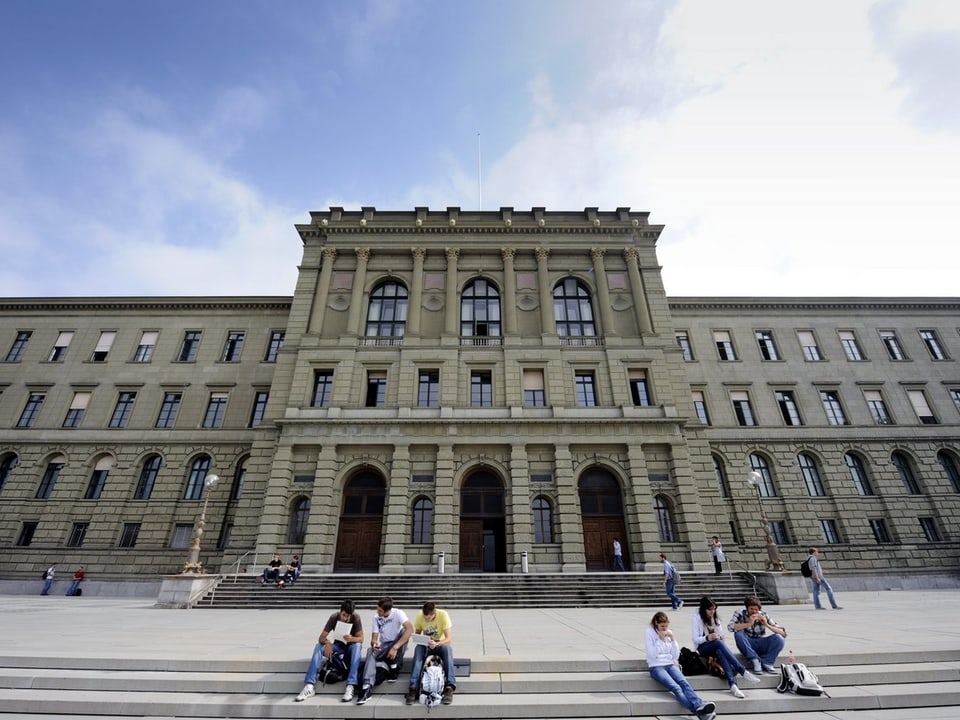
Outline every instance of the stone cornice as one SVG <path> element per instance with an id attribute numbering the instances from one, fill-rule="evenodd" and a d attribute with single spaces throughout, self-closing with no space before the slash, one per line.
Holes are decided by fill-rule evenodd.
<path id="1" fill-rule="evenodd" d="M 921 311 L 960 312 L 960 298 L 938 297 L 925 298 L 921 297 L 762 297 L 753 298 L 739 297 L 672 297 L 667 299 L 670 309 L 675 312 L 710 311 L 718 312 L 751 310 L 760 311 L 807 311 L 820 312 L 834 310 L 847 312 L 860 310 L 877 311 Z"/>
<path id="2" fill-rule="evenodd" d="M 131 311 L 146 311 L 189 312 L 219 310 L 265 310 L 290 311 L 293 298 L 284 296 L 244 297 L 212 297 L 131 297 L 101 298 L 79 297 L 47 298 L 38 297 L 30 298 L 0 298 L 0 312 L 21 312 L 30 311 L 37 312 L 80 311 L 87 312 L 108 311 L 112 312 Z"/>

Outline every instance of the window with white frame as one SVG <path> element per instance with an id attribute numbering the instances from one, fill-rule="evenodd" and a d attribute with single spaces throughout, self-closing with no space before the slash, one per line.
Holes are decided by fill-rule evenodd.
<path id="1" fill-rule="evenodd" d="M 500 296 L 496 287 L 485 278 L 479 278 L 466 285 L 461 294 L 461 323 L 460 336 L 466 338 L 497 338 L 501 337 L 500 312 Z"/>
<path id="2" fill-rule="evenodd" d="M 229 395 L 223 392 L 211 392 L 208 403 L 201 427 L 209 429 L 222 427 L 224 419 Z"/>
<path id="3" fill-rule="evenodd" d="M 922 389 L 911 389 L 906 391 L 907 395 L 920 423 L 925 424 L 938 424 L 938 420 L 932 411 L 928 403 L 925 393 Z"/>
<path id="4" fill-rule="evenodd" d="M 17 362 L 21 359 L 29 340 L 32 336 L 32 331 L 18 331 L 14 340 L 3 362 Z"/>
<path id="5" fill-rule="evenodd" d="M 174 427 L 179 408 L 181 404 L 182 397 L 182 393 L 178 392 L 165 392 L 155 425 L 156 428 L 165 429 Z"/>
<path id="6" fill-rule="evenodd" d="M 146 363 L 151 361 L 159 335 L 159 331 L 143 331 L 138 345 L 134 355 L 134 362 Z"/>
<path id="7" fill-rule="evenodd" d="M 813 331 L 797 331 L 798 339 L 801 347 L 803 356 L 806 361 L 820 361 L 823 359 Z"/>
<path id="8" fill-rule="evenodd" d="M 367 373 L 367 383 L 364 403 L 366 407 L 384 407 L 386 403 L 387 378 L 387 374 L 385 370 L 369 370 Z"/>
<path id="9" fill-rule="evenodd" d="M 249 424 L 250 428 L 258 427 L 263 421 L 265 416 L 269 395 L 268 391 L 256 391 L 254 394 L 254 399 Z"/>
<path id="10" fill-rule="evenodd" d="M 126 427 L 132 414 L 137 395 L 135 391 L 121 391 L 118 395 L 118 399 L 109 423 L 110 428 L 118 429 Z"/>
<path id="11" fill-rule="evenodd" d="M 28 397 L 17 423 L 17 428 L 29 428 L 33 426 L 36 420 L 45 399 L 45 393 L 31 392 Z"/>
<path id="12" fill-rule="evenodd" d="M 760 479 L 756 487 L 758 492 L 761 497 L 775 497 L 777 493 L 769 463 L 766 457 L 757 453 L 749 453 L 748 460 L 751 470 L 756 472 L 760 475 Z"/>
<path id="13" fill-rule="evenodd" d="M 811 497 L 820 496 L 825 496 L 825 492 L 820 473 L 816 460 L 813 456 L 808 453 L 800 453 L 797 457 L 798 463 L 804 482 L 807 492 Z"/>
<path id="14" fill-rule="evenodd" d="M 865 463 L 859 455 L 851 452 L 846 452 L 844 458 L 850 476 L 859 495 L 866 496 L 875 495 L 867 471 Z"/>
<path id="15" fill-rule="evenodd" d="M 758 330 L 754 332 L 757 341 L 760 353 L 762 359 L 768 361 L 775 361 L 780 359 L 772 331 L 768 330 Z"/>
<path id="16" fill-rule="evenodd" d="M 921 339 L 928 351 L 932 359 L 936 361 L 940 361 L 948 359 L 943 345 L 936 330 L 932 329 L 923 329 L 919 331 Z"/>
<path id="17" fill-rule="evenodd" d="M 312 407 L 329 407 L 330 401 L 332 397 L 333 383 L 333 379 L 334 375 L 333 370 L 314 370 L 314 385 L 311 403 Z"/>
<path id="18" fill-rule="evenodd" d="M 89 402 L 91 396 L 91 392 L 85 391 L 75 391 L 69 408 L 63 422 L 63 427 L 68 428 L 74 428 L 79 426 Z"/>
<path id="19" fill-rule="evenodd" d="M 646 407 L 652 405 L 650 389 L 646 371 L 641 369 L 630 369 L 628 372 L 630 389 L 633 405 Z"/>
<path id="20" fill-rule="evenodd" d="M 799 426 L 803 424 L 793 390 L 776 390 L 775 397 L 781 416 L 785 425 L 792 426 Z"/>
<path id="21" fill-rule="evenodd" d="M 871 415 L 875 423 L 879 425 L 893 424 L 892 420 L 880 390 L 872 389 L 865 389 L 863 392 L 865 400 Z"/>
<path id="22" fill-rule="evenodd" d="M 840 330 L 838 335 L 845 354 L 848 360 L 853 361 L 862 361 L 864 357 L 855 333 L 854 331 L 850 331 Z"/>
<path id="23" fill-rule="evenodd" d="M 283 346 L 285 339 L 285 331 L 276 330 L 271 331 L 266 351 L 264 357 L 264 362 L 272 363 L 276 362 L 279 353 Z"/>
<path id="24" fill-rule="evenodd" d="M 389 281 L 381 284 L 374 289 L 370 296 L 366 324 L 365 335 L 369 337 L 404 337 L 408 305 L 408 292 L 404 286 L 394 281 Z"/>
<path id="25" fill-rule="evenodd" d="M 726 331 L 713 331 L 713 338 L 717 350 L 718 358 L 722 361 L 734 361 L 737 359 L 732 341 L 730 332 Z"/>
<path id="26" fill-rule="evenodd" d="M 677 331 L 675 334 L 676 341 L 681 350 L 683 359 L 686 362 L 693 362 L 695 358 L 693 353 L 688 331 Z"/>
<path id="27" fill-rule="evenodd" d="M 574 278 L 567 278 L 554 286 L 553 297 L 556 332 L 560 337 L 593 337 L 597 334 L 592 310 L 591 297 L 588 288 Z"/>
<path id="28" fill-rule="evenodd" d="M 820 390 L 819 393 L 825 414 L 830 425 L 845 425 L 849 424 L 840 401 L 839 391 L 833 390 Z"/>
<path id="29" fill-rule="evenodd" d="M 149 500 L 152 494 L 162 463 L 162 457 L 158 454 L 152 454 L 144 458 L 133 497 L 134 500 Z"/>
<path id="30" fill-rule="evenodd" d="M 96 500 L 100 498 L 105 487 L 106 480 L 113 465 L 113 457 L 105 456 L 99 459 L 94 468 L 91 474 L 86 491 L 83 498 Z"/>
<path id="31" fill-rule="evenodd" d="M 819 519 L 818 522 L 820 526 L 822 539 L 825 544 L 839 544 L 841 541 L 836 521 L 832 519 Z"/>
<path id="32" fill-rule="evenodd" d="M 471 392 L 470 401 L 471 407 L 492 407 L 493 403 L 493 397 L 492 374 L 491 370 L 475 370 L 471 372 Z"/>
<path id="33" fill-rule="evenodd" d="M 897 471 L 906 492 L 911 495 L 917 495 L 921 494 L 921 490 L 914 464 L 911 458 L 901 451 L 894 451 L 891 455 L 891 461 Z"/>
<path id="34" fill-rule="evenodd" d="M 542 407 L 546 406 L 545 395 L 544 370 L 539 368 L 524 368 L 522 373 L 523 385 L 523 398 L 524 406 L 529 407 Z"/>
<path id="35" fill-rule="evenodd" d="M 730 396 L 737 422 L 741 426 L 756 426 L 757 424 L 749 398 L 749 394 L 745 391 L 731 391 Z"/>
<path id="36" fill-rule="evenodd" d="M 697 417 L 701 424 L 706 425 L 710 425 L 709 415 L 704 392 L 699 390 L 694 390 L 691 395 L 694 407 Z"/>
<path id="37" fill-rule="evenodd" d="M 440 377 L 440 373 L 438 369 L 420 369 L 418 375 L 418 392 L 417 407 L 439 407 Z"/>
<path id="38" fill-rule="evenodd" d="M 196 359 L 202 335 L 202 331 L 196 331 L 186 330 L 177 357 L 177 362 L 194 362 Z"/>
<path id="39" fill-rule="evenodd" d="M 65 356 L 74 335 L 74 331 L 60 331 L 53 347 L 48 357 L 48 362 L 62 362 Z"/>
<path id="40" fill-rule="evenodd" d="M 891 360 L 900 361 L 905 360 L 906 356 L 904 352 L 896 332 L 892 330 L 880 330 L 879 333 L 881 341 L 887 352 L 888 356 Z"/>
<path id="41" fill-rule="evenodd" d="M 232 331 L 228 332 L 221 357 L 221 362 L 239 362 L 240 360 L 245 337 L 245 333 L 240 331 Z"/>
<path id="42" fill-rule="evenodd" d="M 575 371 L 575 392 L 577 405 L 581 407 L 593 407 L 597 405 L 597 399 L 594 373 L 591 371 Z"/>
<path id="43" fill-rule="evenodd" d="M 116 337 L 116 331 L 101 331 L 97 344 L 90 359 L 91 362 L 105 362 L 108 356 Z"/>

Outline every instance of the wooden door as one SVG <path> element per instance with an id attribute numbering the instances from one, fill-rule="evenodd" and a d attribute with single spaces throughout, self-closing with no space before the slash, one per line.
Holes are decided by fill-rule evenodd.
<path id="1" fill-rule="evenodd" d="M 613 569 L 613 540 L 619 538 L 623 551 L 623 559 L 625 567 L 630 567 L 625 539 L 625 530 L 623 517 L 597 516 L 595 517 L 584 517 L 582 521 L 584 534 L 584 545 L 586 566 L 588 570 L 600 571 Z"/>
<path id="2" fill-rule="evenodd" d="M 365 472 L 356 476 L 349 481 L 344 489 L 342 512 L 340 518 L 334 562 L 334 571 L 355 572 L 377 572 L 379 568 L 380 549 L 382 538 L 382 520 L 385 501 L 385 485 L 381 477 L 375 473 Z"/>
<path id="3" fill-rule="evenodd" d="M 460 525 L 460 570 L 468 572 L 479 572 L 483 570 L 483 520 L 462 518 Z"/>

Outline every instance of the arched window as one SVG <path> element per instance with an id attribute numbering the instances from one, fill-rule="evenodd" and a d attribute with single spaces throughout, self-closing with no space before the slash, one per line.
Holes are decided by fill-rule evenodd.
<path id="1" fill-rule="evenodd" d="M 538 496 L 533 501 L 532 506 L 534 530 L 534 544 L 546 544 L 553 543 L 552 512 L 552 505 L 549 499 L 542 496 Z"/>
<path id="2" fill-rule="evenodd" d="M 797 458 L 807 491 L 810 496 L 824 496 L 825 492 L 818 467 L 815 458 L 807 453 L 800 453 Z"/>
<path id="3" fill-rule="evenodd" d="M 957 461 L 953 454 L 943 450 L 937 453 L 937 458 L 943 468 L 945 473 L 952 485 L 954 492 L 960 493 L 960 471 L 958 467 Z M 2 470 L 0 470 L 0 478 L 2 478 Z M 0 481 L 0 486 L 2 486 L 2 481 Z"/>
<path id="4" fill-rule="evenodd" d="M 60 472 L 66 463 L 66 457 L 63 455 L 56 455 L 49 460 L 34 498 L 41 499 L 49 499 L 53 489 L 59 477 Z"/>
<path id="5" fill-rule="evenodd" d="M 713 454 L 712 458 L 714 470 L 718 491 L 721 497 L 729 497 L 729 486 L 723 461 L 719 456 Z"/>
<path id="6" fill-rule="evenodd" d="M 580 337 L 591 337 L 596 335 L 590 295 L 586 287 L 574 278 L 567 278 L 556 286 L 553 293 L 556 328 L 557 334 L 561 336 Z"/>
<path id="7" fill-rule="evenodd" d="M 200 500 L 204 489 L 204 481 L 209 471 L 211 464 L 211 458 L 207 455 L 199 455 L 192 462 L 188 476 L 184 494 L 184 499 L 191 500 Z"/>
<path id="8" fill-rule="evenodd" d="M 413 508 L 411 542 L 414 544 L 432 544 L 432 526 L 433 504 L 430 499 L 423 497 L 419 497 L 414 501 Z"/>
<path id="9" fill-rule="evenodd" d="M 917 475 L 912 460 L 904 453 L 900 451 L 894 451 L 891 455 L 891 461 L 896 468 L 905 489 L 908 494 L 915 495 L 921 494 L 921 490 L 917 479 Z"/>
<path id="10" fill-rule="evenodd" d="M 859 455 L 848 451 L 844 456 L 845 461 L 851 478 L 859 495 L 868 496 L 875 495 L 867 472 L 865 463 Z"/>
<path id="11" fill-rule="evenodd" d="M 461 295 L 461 323 L 460 336 L 465 337 L 494 337 L 499 338 L 501 334 L 500 299 L 497 289 L 485 279 L 479 278 L 468 284 L 464 289 Z"/>
<path id="12" fill-rule="evenodd" d="M 99 458 L 92 472 L 86 491 L 84 495 L 84 499 L 100 499 L 110 470 L 113 467 L 114 461 L 112 457 L 106 455 Z"/>
<path id="13" fill-rule="evenodd" d="M 10 477 L 14 469 L 18 463 L 18 457 L 13 453 L 9 453 L 0 458 L 0 492 L 2 492 L 3 488 Z"/>
<path id="14" fill-rule="evenodd" d="M 136 500 L 149 500 L 154 489 L 159 471 L 162 465 L 162 457 L 157 454 L 147 455 L 142 464 L 141 469 L 133 499 Z"/>
<path id="15" fill-rule="evenodd" d="M 751 453 L 748 457 L 751 470 L 760 474 L 761 479 L 757 487 L 761 497 L 775 497 L 777 494 L 769 464 L 765 457 L 757 453 Z"/>
<path id="16" fill-rule="evenodd" d="M 247 472 L 247 465 L 249 461 L 249 456 L 244 456 L 238 463 L 235 471 L 230 496 L 231 500 L 238 500 L 242 495 L 245 480 Z"/>
<path id="17" fill-rule="evenodd" d="M 377 286 L 371 294 L 368 311 L 365 336 L 391 337 L 403 337 L 407 315 L 408 295 L 406 288 L 397 282 L 389 281 Z"/>
<path id="18" fill-rule="evenodd" d="M 303 545 L 307 531 L 309 515 L 311 504 L 309 499 L 305 497 L 298 497 L 292 502 L 288 527 L 287 544 L 294 545 Z"/>
<path id="19" fill-rule="evenodd" d="M 661 543 L 671 543 L 676 542 L 672 506 L 668 498 L 662 495 L 656 495 L 653 499 L 653 507 L 656 516 L 658 529 L 659 539 Z"/>

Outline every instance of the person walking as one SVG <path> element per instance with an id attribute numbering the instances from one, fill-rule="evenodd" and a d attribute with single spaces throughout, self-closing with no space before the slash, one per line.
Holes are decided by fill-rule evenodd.
<path id="1" fill-rule="evenodd" d="M 710 550 L 714 562 L 715 574 L 718 576 L 722 574 L 722 563 L 726 560 L 722 545 L 717 534 L 711 537 Z"/>
<path id="2" fill-rule="evenodd" d="M 40 594 L 44 596 L 48 595 L 54 580 L 56 570 L 58 563 L 55 562 L 50 566 L 47 569 L 44 574 L 44 582 L 42 590 Z"/>
<path id="3" fill-rule="evenodd" d="M 623 571 L 625 570 L 622 554 L 622 547 L 618 538 L 614 538 L 613 543 L 613 569 Z"/>
<path id="4" fill-rule="evenodd" d="M 820 599 L 820 592 L 821 588 L 825 590 L 832 609 L 843 609 L 837 603 L 831 587 L 825 578 L 822 567 L 819 560 L 819 550 L 815 547 L 810 547 L 807 562 L 808 567 L 811 573 L 810 577 L 813 584 L 813 601 L 815 609 L 824 609 L 821 604 Z"/>
<path id="5" fill-rule="evenodd" d="M 671 601 L 672 607 L 675 610 L 681 609 L 685 602 L 675 594 L 675 587 L 680 575 L 673 564 L 669 561 L 664 553 L 660 553 L 660 559 L 663 563 L 663 585 L 667 594 Z"/>
<path id="6" fill-rule="evenodd" d="M 79 566 L 73 575 L 72 580 L 66 592 L 66 596 L 72 596 L 76 595 L 80 584 L 83 581 L 85 574 L 83 566 Z"/>

